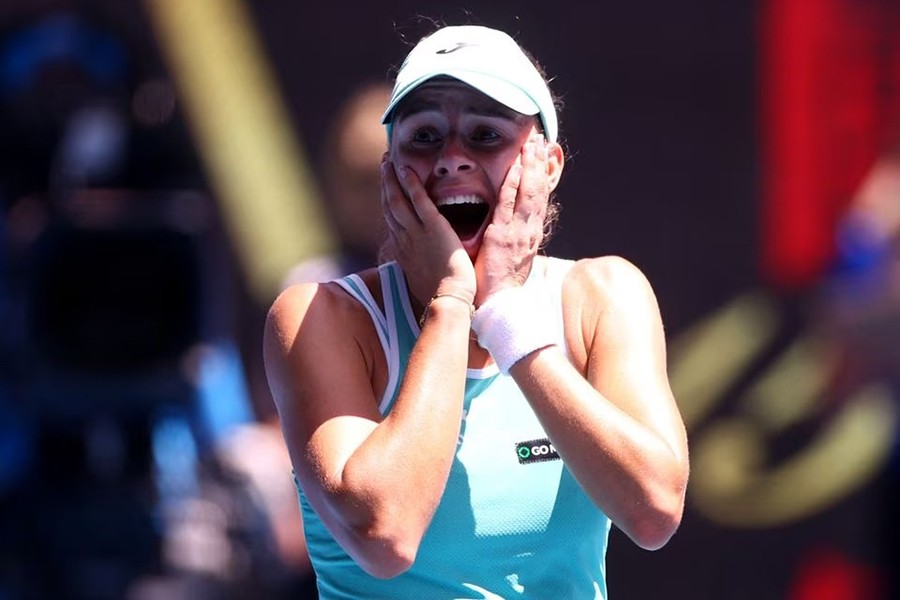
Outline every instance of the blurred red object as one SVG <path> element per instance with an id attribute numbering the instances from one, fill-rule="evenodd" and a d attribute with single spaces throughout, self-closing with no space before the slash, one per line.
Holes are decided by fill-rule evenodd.
<path id="1" fill-rule="evenodd" d="M 760 253 L 763 275 L 769 282 L 783 289 L 803 288 L 817 282 L 835 258 L 835 229 L 854 193 L 886 145 L 896 138 L 900 127 L 900 4 L 892 0 L 765 0 L 760 4 L 759 57 L 761 240 Z"/>
<path id="2" fill-rule="evenodd" d="M 798 568 L 795 579 L 786 596 L 786 600 L 881 600 L 885 598 L 881 577 L 873 567 L 855 562 L 836 549 L 815 550 L 807 555 Z"/>

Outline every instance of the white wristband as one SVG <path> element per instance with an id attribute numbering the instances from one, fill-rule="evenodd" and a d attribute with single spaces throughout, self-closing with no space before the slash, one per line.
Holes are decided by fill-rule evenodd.
<path id="1" fill-rule="evenodd" d="M 493 295 L 475 311 L 472 321 L 472 329 L 476 333 L 479 345 L 490 352 L 501 373 L 508 374 L 510 368 L 522 358 L 534 351 L 556 343 L 551 317 L 534 291 L 523 287 L 512 287 L 503 289 Z"/>

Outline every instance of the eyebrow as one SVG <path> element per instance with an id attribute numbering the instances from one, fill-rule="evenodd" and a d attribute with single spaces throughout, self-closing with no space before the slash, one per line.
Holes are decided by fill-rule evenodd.
<path id="1" fill-rule="evenodd" d="M 515 120 L 520 114 L 495 102 L 483 103 L 471 103 L 466 105 L 462 112 L 478 116 L 503 118 L 510 120 Z M 395 118 L 400 119 L 406 118 L 420 113 L 429 112 L 440 112 L 440 102 L 419 96 L 398 107 Z"/>

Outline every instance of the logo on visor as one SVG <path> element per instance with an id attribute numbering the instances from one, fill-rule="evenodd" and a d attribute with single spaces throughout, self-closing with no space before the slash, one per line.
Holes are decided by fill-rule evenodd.
<path id="1" fill-rule="evenodd" d="M 457 42 L 451 47 L 438 50 L 434 53 L 443 55 L 444 54 L 449 54 L 463 48 L 468 47 L 474 46 L 476 44 L 472 44 L 463 42 Z"/>

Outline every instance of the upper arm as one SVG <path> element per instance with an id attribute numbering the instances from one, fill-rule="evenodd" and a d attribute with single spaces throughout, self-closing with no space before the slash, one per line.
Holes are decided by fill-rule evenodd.
<path id="1" fill-rule="evenodd" d="M 333 285 L 299 284 L 283 292 L 272 305 L 265 325 L 264 352 L 266 371 L 293 464 L 305 492 L 313 505 L 319 509 L 324 495 L 339 488 L 343 466 L 380 420 L 372 384 L 372 355 L 367 351 L 364 333 L 367 317 L 364 310 L 354 310 L 355 301 Z"/>
<path id="2" fill-rule="evenodd" d="M 577 297 L 576 305 L 580 307 L 580 336 L 583 342 L 586 376 L 593 386 L 621 410 L 660 436 L 677 456 L 685 459 L 687 450 L 685 429 L 668 381 L 665 333 L 657 300 L 649 282 L 641 271 L 625 259 L 613 256 L 581 261 L 575 267 L 566 288 Z"/>

